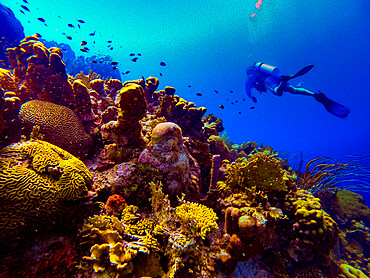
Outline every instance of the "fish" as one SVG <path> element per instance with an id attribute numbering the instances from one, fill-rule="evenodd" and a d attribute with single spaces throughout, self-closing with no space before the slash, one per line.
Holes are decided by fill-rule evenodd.
<path id="1" fill-rule="evenodd" d="M 166 66 L 166 63 L 164 62 L 160 62 L 161 67 L 162 66 Z"/>
<path id="2" fill-rule="evenodd" d="M 93 31 L 95 32 L 88 34 L 91 36 L 95 36 L 96 31 Z"/>
<path id="3" fill-rule="evenodd" d="M 68 24 L 68 27 L 75 28 L 73 24 Z"/>
<path id="4" fill-rule="evenodd" d="M 136 54 L 139 56 L 141 56 L 141 53 Z"/>
<path id="5" fill-rule="evenodd" d="M 83 20 L 77 20 L 78 22 L 84 24 L 86 22 Z"/>
<path id="6" fill-rule="evenodd" d="M 87 44 L 87 42 L 85 41 L 83 41 L 79 44 L 82 46 Z"/>
<path id="7" fill-rule="evenodd" d="M 43 36 L 41 34 L 37 33 L 35 35 L 37 38 L 41 38 Z"/>
<path id="8" fill-rule="evenodd" d="M 234 102 L 231 102 L 232 105 L 234 105 Z"/>
<path id="9" fill-rule="evenodd" d="M 106 42 L 111 43 L 113 42 L 110 40 Z"/>
<path id="10" fill-rule="evenodd" d="M 231 91 L 230 89 L 230 93 L 233 93 L 232 89 Z"/>
<path id="11" fill-rule="evenodd" d="M 188 88 L 192 87 L 190 86 L 192 85 L 188 85 Z"/>
<path id="12" fill-rule="evenodd" d="M 65 37 L 69 40 L 72 40 L 72 37 L 70 36 Z"/>
<path id="13" fill-rule="evenodd" d="M 58 14 L 58 18 L 61 18 L 60 14 L 59 16 Z"/>
<path id="14" fill-rule="evenodd" d="M 238 103 L 238 100 L 235 100 L 235 103 Z"/>
<path id="15" fill-rule="evenodd" d="M 24 3 L 28 4 L 28 1 L 27 0 L 23 0 Z"/>
<path id="16" fill-rule="evenodd" d="M 115 66 L 113 66 L 113 70 L 116 70 L 118 68 Z"/>
<path id="17" fill-rule="evenodd" d="M 255 109 L 255 106 L 252 106 L 248 109 Z"/>
<path id="18" fill-rule="evenodd" d="M 215 93 L 219 94 L 219 93 L 216 89 L 215 91 L 214 89 Z"/>
<path id="19" fill-rule="evenodd" d="M 130 71 L 126 71 L 125 74 L 131 73 L 130 72 Z"/>
<path id="20" fill-rule="evenodd" d="M 22 8 L 27 11 L 30 12 L 29 8 L 23 5 L 21 5 Z"/>
<path id="21" fill-rule="evenodd" d="M 159 73 L 160 76 L 162 76 L 162 73 Z"/>
<path id="22" fill-rule="evenodd" d="M 238 114 L 241 114 L 241 112 L 238 112 Z"/>
<path id="23" fill-rule="evenodd" d="M 117 62 L 111 62 L 111 65 L 117 65 L 119 63 Z"/>
<path id="24" fill-rule="evenodd" d="M 136 57 L 132 59 L 133 62 L 137 62 L 138 58 Z"/>
<path id="25" fill-rule="evenodd" d="M 246 101 L 244 97 L 243 100 L 244 101 Z"/>
<path id="26" fill-rule="evenodd" d="M 85 49 L 80 49 L 80 51 L 85 52 L 85 53 L 89 51 Z"/>
<path id="27" fill-rule="evenodd" d="M 91 60 L 92 63 L 97 63 L 97 61 L 95 60 Z"/>
<path id="28" fill-rule="evenodd" d="M 196 93 L 197 96 L 202 96 L 202 94 L 200 93 Z"/>
<path id="29" fill-rule="evenodd" d="M 135 54 L 134 53 L 130 53 L 130 56 L 135 56 Z"/>
<path id="30" fill-rule="evenodd" d="M 80 24 L 77 24 L 79 29 L 81 29 Z"/>
<path id="31" fill-rule="evenodd" d="M 113 50 L 113 47 L 111 47 L 110 50 Z"/>
<path id="32" fill-rule="evenodd" d="M 87 47 L 82 48 L 86 50 L 89 51 L 89 48 Z"/>
<path id="33" fill-rule="evenodd" d="M 220 108 L 223 109 L 224 109 L 224 106 L 223 105 L 219 105 Z"/>
<path id="34" fill-rule="evenodd" d="M 25 14 L 23 10 L 21 10 L 19 11 L 23 14 Z"/>

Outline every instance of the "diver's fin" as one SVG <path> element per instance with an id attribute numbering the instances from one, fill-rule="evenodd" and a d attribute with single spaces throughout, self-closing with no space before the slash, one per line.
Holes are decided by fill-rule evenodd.
<path id="1" fill-rule="evenodd" d="M 314 66 L 315 65 L 309 65 L 303 68 L 293 75 L 287 75 L 287 76 L 285 75 L 281 76 L 283 82 L 288 82 L 290 80 L 303 75 L 310 71 Z"/>
<path id="2" fill-rule="evenodd" d="M 334 101 L 330 99 L 323 93 L 319 91 L 320 92 L 314 95 L 315 100 L 323 104 L 324 106 L 327 111 L 335 116 L 343 119 L 347 117 L 350 111 L 350 109 L 349 108 Z"/>

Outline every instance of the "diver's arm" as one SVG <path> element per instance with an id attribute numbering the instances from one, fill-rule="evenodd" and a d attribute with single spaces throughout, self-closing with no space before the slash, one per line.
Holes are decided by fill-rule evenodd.
<path id="1" fill-rule="evenodd" d="M 253 95 L 251 91 L 255 82 L 256 82 L 256 77 L 254 75 L 250 75 L 249 74 L 248 79 L 245 85 L 245 88 L 247 96 L 255 103 L 257 102 L 257 100 L 254 95 Z"/>

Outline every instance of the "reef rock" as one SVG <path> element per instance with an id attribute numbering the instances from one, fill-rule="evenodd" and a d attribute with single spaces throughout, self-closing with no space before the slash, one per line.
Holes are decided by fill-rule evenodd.
<path id="1" fill-rule="evenodd" d="M 199 176 L 200 178 L 200 170 L 198 165 L 194 158 L 190 155 L 183 143 L 182 133 L 181 129 L 177 124 L 169 122 L 158 124 L 153 130 L 151 140 L 146 149 L 139 155 L 138 163 L 151 165 L 150 166 L 153 170 L 157 171 L 163 183 L 163 189 L 165 193 L 169 195 L 172 200 L 177 196 L 181 195 L 181 193 L 185 193 L 186 197 L 194 198 L 198 198 L 200 193 Z"/>

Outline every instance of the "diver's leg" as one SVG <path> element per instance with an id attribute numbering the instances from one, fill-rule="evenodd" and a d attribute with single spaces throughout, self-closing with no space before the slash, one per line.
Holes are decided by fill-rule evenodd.
<path id="1" fill-rule="evenodd" d="M 291 85 L 287 84 L 283 89 L 285 89 L 283 90 L 292 94 L 296 94 L 310 96 L 315 96 L 315 93 L 304 88 L 301 88 L 295 87 Z"/>

